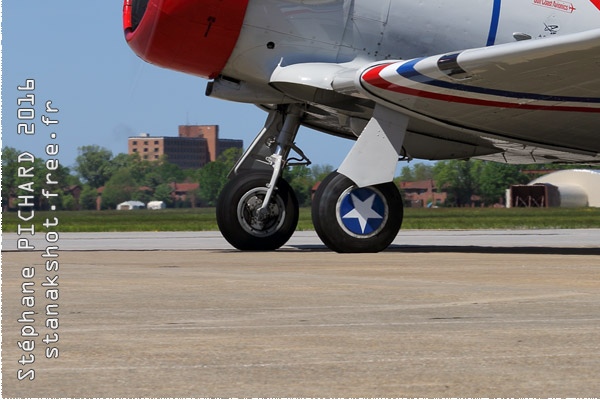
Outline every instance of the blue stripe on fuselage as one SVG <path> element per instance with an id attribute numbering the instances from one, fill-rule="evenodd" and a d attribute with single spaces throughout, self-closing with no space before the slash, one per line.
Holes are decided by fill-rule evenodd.
<path id="1" fill-rule="evenodd" d="M 500 0 L 494 0 L 491 24 L 486 46 L 491 46 L 495 44 L 496 37 L 498 29 L 499 22 L 501 9 L 501 5 L 502 1 Z"/>
<path id="2" fill-rule="evenodd" d="M 473 86 L 450 82 L 434 79 L 422 74 L 415 69 L 415 65 L 424 58 L 419 58 L 404 63 L 397 69 L 397 73 L 401 76 L 412 81 L 431 86 L 469 93 L 474 93 L 486 95 L 490 95 L 522 100 L 523 99 L 541 101 L 564 102 L 585 103 L 600 104 L 600 98 L 586 97 L 562 96 L 547 95 L 522 92 L 517 92 Z"/>

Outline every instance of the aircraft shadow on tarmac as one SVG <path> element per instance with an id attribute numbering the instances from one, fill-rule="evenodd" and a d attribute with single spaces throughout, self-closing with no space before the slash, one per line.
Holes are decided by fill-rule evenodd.
<path id="1" fill-rule="evenodd" d="M 482 246 L 455 246 L 441 245 L 437 246 L 427 245 L 392 245 L 383 252 L 414 253 L 454 253 L 477 254 L 519 254 L 562 255 L 579 255 L 583 256 L 600 255 L 600 248 L 593 248 L 587 247 L 583 248 L 569 247 L 504 247 Z M 328 252 L 332 251 L 323 245 L 292 245 L 293 249 L 286 249 L 286 251 L 292 251 L 297 250 L 301 251 Z"/>

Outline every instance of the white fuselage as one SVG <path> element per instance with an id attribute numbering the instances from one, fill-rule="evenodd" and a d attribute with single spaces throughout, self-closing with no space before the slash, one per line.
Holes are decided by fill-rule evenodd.
<path id="1" fill-rule="evenodd" d="M 250 0 L 239 40 L 222 74 L 237 79 L 258 84 L 267 83 L 277 65 L 314 62 L 340 63 L 365 62 L 393 59 L 405 59 L 523 40 L 562 35 L 600 27 L 597 6 L 590 0 L 392 0 Z"/>

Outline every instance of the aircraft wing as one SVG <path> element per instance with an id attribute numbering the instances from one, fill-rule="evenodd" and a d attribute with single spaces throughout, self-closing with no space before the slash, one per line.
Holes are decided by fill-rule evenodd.
<path id="1" fill-rule="evenodd" d="M 600 29 L 565 36 L 515 42 L 507 44 L 448 53 L 409 60 L 387 61 L 360 67 L 339 65 L 330 66 L 301 64 L 278 68 L 273 75 L 272 84 L 282 90 L 293 87 L 313 87 L 316 93 L 326 89 L 342 94 L 370 100 L 411 117 L 405 145 L 407 151 L 419 158 L 439 158 L 431 150 L 432 146 L 450 144 L 465 151 L 456 151 L 457 157 L 450 157 L 447 152 L 441 151 L 440 158 L 454 158 L 469 156 L 516 163 L 565 161 L 575 162 L 600 162 Z"/>

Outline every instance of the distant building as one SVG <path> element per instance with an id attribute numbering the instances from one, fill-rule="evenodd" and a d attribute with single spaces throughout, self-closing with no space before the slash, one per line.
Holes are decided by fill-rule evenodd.
<path id="1" fill-rule="evenodd" d="M 219 139 L 219 125 L 179 125 L 179 137 L 184 138 L 202 138 L 206 140 L 208 151 L 208 157 L 209 161 L 214 161 L 226 150 L 230 148 L 236 148 L 243 149 L 243 141 L 235 139 Z"/>
<path id="2" fill-rule="evenodd" d="M 513 185 L 507 192 L 507 202 L 509 207 L 600 207 L 600 170 L 582 170 L 572 169 L 556 171 L 540 177 L 534 180 L 527 185 Z"/>
<path id="3" fill-rule="evenodd" d="M 155 161 L 159 160 L 162 156 L 166 156 L 168 161 L 184 169 L 200 168 L 210 161 L 206 140 L 199 138 L 159 137 L 152 137 L 146 134 L 136 137 L 130 137 L 128 143 L 128 154 L 139 154 L 142 160 Z"/>
<path id="4" fill-rule="evenodd" d="M 404 202 L 407 207 L 430 207 L 443 205 L 447 199 L 447 192 L 439 192 L 433 180 L 423 180 L 425 181 L 407 182 L 400 182 L 400 188 L 404 194 Z"/>
<path id="5" fill-rule="evenodd" d="M 206 148 L 204 156 L 206 160 L 203 165 L 211 161 L 215 161 L 218 156 L 219 128 L 217 125 L 179 125 L 178 130 L 179 138 L 185 138 L 195 140 L 199 139 L 206 144 Z"/>
<path id="6" fill-rule="evenodd" d="M 433 180 L 423 180 L 425 181 L 405 182 L 401 182 L 399 186 L 403 193 L 404 205 L 406 207 L 422 208 L 425 207 L 435 207 L 444 205 L 448 197 L 447 192 L 439 191 L 438 190 Z M 311 195 L 313 197 L 321 183 L 322 182 L 318 182 L 311 188 Z"/>
<path id="7" fill-rule="evenodd" d="M 217 157 L 221 155 L 222 153 L 231 148 L 243 149 L 243 141 L 241 140 L 229 139 L 219 139 L 218 144 L 218 153 Z"/>
<path id="8" fill-rule="evenodd" d="M 199 189 L 199 183 L 171 183 L 170 186 L 172 190 L 171 195 L 172 199 L 176 202 L 183 202 L 190 201 L 193 208 L 197 200 L 195 196 L 195 192 Z"/>
<path id="9" fill-rule="evenodd" d="M 147 209 L 152 210 L 161 210 L 166 208 L 166 205 L 164 201 L 151 201 L 146 205 Z"/>
<path id="10" fill-rule="evenodd" d="M 170 197 L 175 202 L 185 203 L 189 202 L 192 207 L 195 207 L 197 201 L 196 192 L 199 188 L 199 183 L 188 183 L 190 182 L 179 183 L 173 182 L 168 184 L 171 189 Z M 102 206 L 102 195 L 106 186 L 103 186 L 97 189 L 96 210 L 101 210 Z M 137 190 L 141 192 L 146 192 L 151 195 L 152 194 L 150 188 L 141 185 Z M 134 209 L 133 207 L 125 208 L 130 202 L 124 202 L 120 209 Z M 150 207 L 150 201 L 148 208 Z"/>
<path id="11" fill-rule="evenodd" d="M 118 210 L 135 210 L 144 209 L 147 207 L 146 206 L 143 202 L 131 200 L 132 201 L 128 201 L 118 204 L 116 208 Z"/>
<path id="12" fill-rule="evenodd" d="M 230 148 L 243 148 L 243 140 L 219 139 L 219 125 L 181 125 L 178 131 L 179 137 L 155 137 L 145 134 L 128 138 L 128 154 L 139 154 L 143 160 L 154 161 L 159 160 L 162 156 L 166 156 L 168 161 L 184 169 L 194 169 L 201 168 L 209 162 L 215 161 L 222 152 Z"/>

